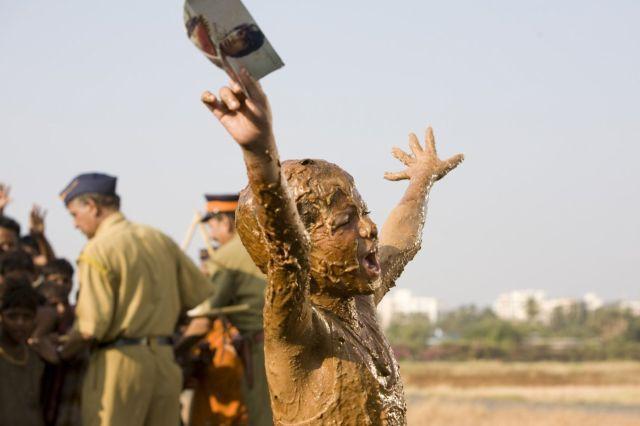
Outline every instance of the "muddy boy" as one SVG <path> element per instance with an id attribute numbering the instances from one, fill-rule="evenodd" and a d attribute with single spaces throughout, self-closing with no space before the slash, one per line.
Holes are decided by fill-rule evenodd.
<path id="1" fill-rule="evenodd" d="M 266 366 L 274 418 L 276 424 L 405 425 L 406 406 L 397 364 L 376 320 L 375 307 L 420 248 L 427 198 L 432 185 L 456 167 L 464 158 L 460 154 L 443 161 L 437 157 L 433 132 L 428 128 L 424 147 L 413 134 L 409 140 L 411 155 L 395 147 L 392 152 L 406 167 L 402 172 L 384 174 L 388 180 L 409 180 L 408 188 L 379 233 L 354 185 L 353 178 L 337 166 L 322 160 L 280 161 L 272 129 L 271 113 L 267 98 L 259 84 L 244 71 L 240 77 L 250 96 L 246 98 L 236 82 L 221 89 L 218 97 L 207 91 L 201 99 L 241 147 L 250 183 L 242 194 L 237 213 L 237 227 L 243 242 L 256 263 L 268 276 L 264 317 Z"/>

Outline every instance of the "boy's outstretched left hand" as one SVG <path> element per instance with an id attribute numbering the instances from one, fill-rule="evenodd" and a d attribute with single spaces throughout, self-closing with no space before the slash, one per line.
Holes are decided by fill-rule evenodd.
<path id="1" fill-rule="evenodd" d="M 409 145 L 413 155 L 407 153 L 401 149 L 396 147 L 392 148 L 392 155 L 403 163 L 407 168 L 403 171 L 394 173 L 388 172 L 384 175 L 385 179 L 393 181 L 408 179 L 412 181 L 417 180 L 423 181 L 428 187 L 445 176 L 462 162 L 464 158 L 463 154 L 458 154 L 445 160 L 440 160 L 437 155 L 435 144 L 435 140 L 432 128 L 428 126 L 425 139 L 426 139 L 424 149 L 420 144 L 418 138 L 412 132 L 409 136 Z"/>

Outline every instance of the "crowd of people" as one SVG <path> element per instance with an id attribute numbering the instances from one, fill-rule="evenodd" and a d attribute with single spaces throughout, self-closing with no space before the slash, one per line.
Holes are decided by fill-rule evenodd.
<path id="1" fill-rule="evenodd" d="M 63 365 L 52 362 L 59 337 L 64 335 L 70 329 L 74 319 L 73 307 L 70 302 L 73 285 L 74 267 L 68 259 L 57 257 L 45 234 L 45 212 L 37 206 L 33 207 L 29 216 L 28 232 L 22 234 L 22 226 L 4 213 L 10 202 L 10 187 L 0 184 L 0 293 L 1 297 L 0 374 L 3 378 L 0 388 L 0 417 L 9 424 L 78 424 L 80 402 L 78 385 L 87 359 L 84 355 Z"/>
<path id="2" fill-rule="evenodd" d="M 68 260 L 57 258 L 45 235 L 44 212 L 35 206 L 30 215 L 29 234 L 23 237 L 19 223 L 3 214 L 10 197 L 6 186 L 0 190 L 0 314 L 0 420 L 10 425 L 175 426 L 182 421 L 188 425 L 285 424 L 406 425 L 406 403 L 397 362 L 376 318 L 376 307 L 420 248 L 428 198 L 432 186 L 463 162 L 461 153 L 443 161 L 437 155 L 433 131 L 427 128 L 424 146 L 413 133 L 409 138 L 410 154 L 396 147 L 391 152 L 406 167 L 400 172 L 384 174 L 390 181 L 409 180 L 409 184 L 379 232 L 350 175 L 338 166 L 323 160 L 304 159 L 281 162 L 273 132 L 269 102 L 259 83 L 243 69 L 238 81 L 222 88 L 218 97 L 206 91 L 201 99 L 241 149 L 250 184 L 239 194 L 207 196 L 207 214 L 191 225 L 210 226 L 200 269 L 171 238 L 151 227 L 129 221 L 121 211 L 116 177 L 101 173 L 83 173 L 72 180 L 59 194 L 77 229 L 89 239 L 76 261 L 79 286 L 75 307 L 69 303 L 74 268 Z M 209 237 L 220 245 L 215 250 Z"/>
<path id="3" fill-rule="evenodd" d="M 107 330 L 97 339 L 95 333 L 90 344 L 71 350 L 74 332 L 83 328 L 79 323 L 94 315 L 104 316 L 104 306 L 92 306 L 90 300 L 98 300 L 95 281 L 85 267 L 87 248 L 80 255 L 78 266 L 81 272 L 79 293 L 74 286 L 75 262 L 57 256 L 45 233 L 45 212 L 38 206 L 32 207 L 27 230 L 7 214 L 11 194 L 8 186 L 0 185 L 0 424 L 37 426 L 42 425 L 71 426 L 94 423 L 83 399 L 96 398 L 83 384 L 87 375 L 119 375 L 120 385 L 113 393 L 119 394 L 134 386 L 135 372 L 113 371 L 97 364 L 97 355 L 110 348 L 141 346 L 138 341 L 119 332 L 109 338 Z M 184 301 L 179 317 L 167 343 L 171 345 L 170 363 L 177 359 L 182 370 L 181 398 L 175 393 L 173 403 L 159 402 L 166 407 L 182 403 L 181 422 L 190 425 L 272 424 L 264 365 L 264 351 L 262 343 L 262 308 L 264 304 L 265 278 L 251 261 L 235 232 L 234 214 L 238 199 L 237 194 L 210 195 L 206 196 L 206 213 L 197 226 L 208 227 L 207 248 L 203 250 L 200 268 L 187 266 L 193 276 L 189 281 L 203 288 L 191 294 L 190 304 Z M 103 409 L 108 400 L 126 399 L 109 394 L 107 379 L 100 388 L 94 408 L 96 424 L 125 424 L 115 416 L 133 417 L 130 408 L 114 402 L 112 417 L 107 419 Z M 180 424 L 178 420 L 170 420 L 176 410 L 155 410 L 166 418 L 163 424 Z M 237 307 L 226 314 L 215 310 L 226 306 Z M 157 309 L 160 315 L 172 315 L 165 309 Z M 205 290 L 201 280 L 213 285 Z M 128 403 L 141 404 L 134 396 Z M 102 300 L 101 305 L 108 305 L 114 301 Z M 135 324 L 130 322 L 123 329 L 131 329 Z M 143 239 L 148 243 L 153 237 L 149 235 Z M 145 323 L 154 323 L 153 319 L 145 318 Z M 181 255 L 181 262 L 191 262 Z M 126 355 L 136 358 L 133 352 Z"/>

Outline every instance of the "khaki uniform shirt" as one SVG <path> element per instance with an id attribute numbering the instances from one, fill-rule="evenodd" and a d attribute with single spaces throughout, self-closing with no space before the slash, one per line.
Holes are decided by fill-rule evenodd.
<path id="1" fill-rule="evenodd" d="M 251 308 L 247 311 L 227 315 L 232 324 L 242 333 L 263 330 L 263 320 L 264 294 L 266 286 L 266 278 L 255 264 L 246 250 L 237 233 L 231 240 L 219 248 L 210 259 L 206 261 L 205 266 L 215 288 L 214 294 L 201 307 L 217 308 L 231 305 L 248 304 Z"/>
<path id="2" fill-rule="evenodd" d="M 78 260 L 80 288 L 76 311 L 77 319 L 74 327 L 83 334 L 92 336 L 99 342 L 108 342 L 121 337 L 136 338 L 172 335 L 181 310 L 194 307 L 208 297 L 213 291 L 213 286 L 192 262 L 168 236 L 150 227 L 129 222 L 120 212 L 108 216 L 100 225 L 94 237 L 87 243 Z"/>

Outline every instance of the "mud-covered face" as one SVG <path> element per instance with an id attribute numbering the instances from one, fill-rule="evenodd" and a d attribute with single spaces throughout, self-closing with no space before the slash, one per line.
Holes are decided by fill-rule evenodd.
<path id="1" fill-rule="evenodd" d="M 373 293 L 373 284 L 380 274 L 378 251 L 377 228 L 368 215 L 366 207 L 355 187 L 351 176 L 339 167 L 323 160 L 289 160 L 282 163 L 282 170 L 286 180 L 289 196 L 295 201 L 298 212 L 308 234 L 310 243 L 309 264 L 313 281 L 312 291 L 343 297 Z M 264 231 L 258 223 L 256 213 L 256 201 L 250 188 L 246 188 L 240 195 L 239 207 L 236 213 L 236 226 L 245 247 L 258 267 L 266 274 L 271 259 L 264 236 Z"/>
<path id="2" fill-rule="evenodd" d="M 314 224 L 308 226 L 311 243 L 310 264 L 312 275 L 318 291 L 329 293 L 335 296 L 351 296 L 361 294 L 371 294 L 374 290 L 373 284 L 380 274 L 378 250 L 377 228 L 368 215 L 366 207 L 351 181 L 346 179 L 339 179 L 331 195 L 326 200 L 327 204 L 320 207 L 320 214 Z"/>

